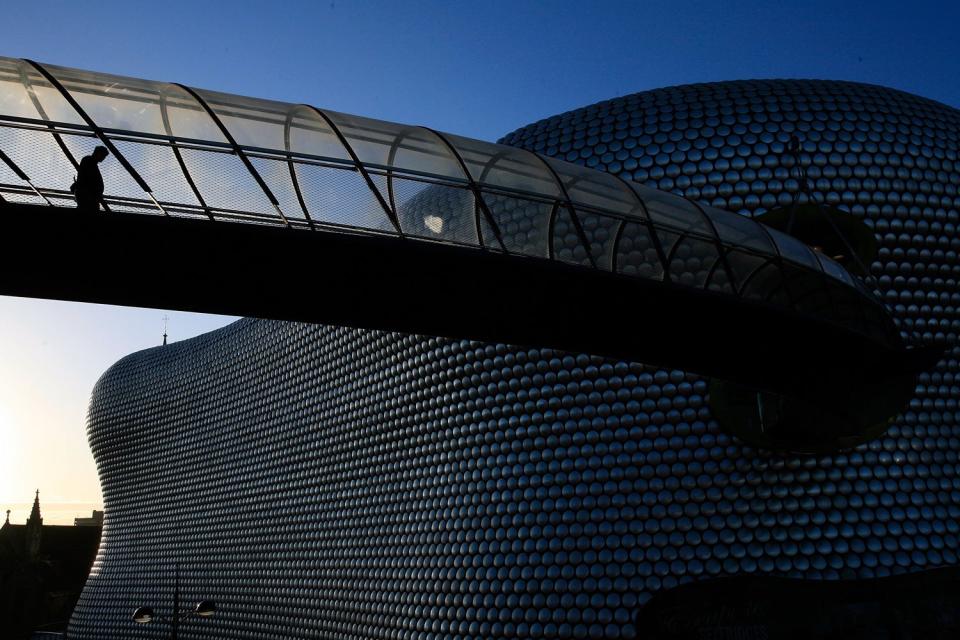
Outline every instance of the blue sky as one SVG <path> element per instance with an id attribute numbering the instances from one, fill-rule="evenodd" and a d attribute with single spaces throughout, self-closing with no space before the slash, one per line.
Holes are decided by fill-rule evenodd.
<path id="1" fill-rule="evenodd" d="M 569 2 L 364 1 L 92 2 L 36 0 L 4 4 L 0 29 L 0 54 L 293 102 L 435 128 L 491 141 L 531 121 L 611 97 L 662 86 L 727 79 L 789 77 L 843 79 L 887 85 L 960 107 L 958 2 L 608 2 L 600 0 Z M 40 487 L 48 522 L 67 522 L 101 502 L 95 469 L 85 442 L 84 424 L 88 394 L 100 373 L 121 355 L 159 343 L 164 312 L 0 297 L 0 509 L 14 508 L 13 519 L 22 521 L 35 487 Z M 229 322 L 229 318 L 171 312 L 171 339 L 183 339 Z"/>
<path id="2" fill-rule="evenodd" d="M 814 77 L 879 83 L 918 93 L 955 106 L 960 104 L 958 83 L 960 2 L 833 1 L 829 2 L 647 1 L 401 1 L 358 0 L 189 2 L 31 1 L 5 7 L 1 54 L 154 79 L 167 79 L 202 87 L 314 105 L 368 116 L 419 124 L 490 140 L 540 118 L 617 95 L 673 84 L 751 77 Z"/>

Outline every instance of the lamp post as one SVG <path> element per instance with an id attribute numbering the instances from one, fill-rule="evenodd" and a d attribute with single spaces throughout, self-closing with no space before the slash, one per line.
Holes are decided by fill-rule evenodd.
<path id="1" fill-rule="evenodd" d="M 146 624 L 156 621 L 169 623 L 171 628 L 170 640 L 176 640 L 180 623 L 191 616 L 206 617 L 212 616 L 216 610 L 216 604 L 211 600 L 203 600 L 197 603 L 194 608 L 180 611 L 179 576 L 179 563 L 175 564 L 175 585 L 173 603 L 173 613 L 170 619 L 155 614 L 153 608 L 146 606 L 137 607 L 132 616 L 133 621 L 139 624 Z"/>

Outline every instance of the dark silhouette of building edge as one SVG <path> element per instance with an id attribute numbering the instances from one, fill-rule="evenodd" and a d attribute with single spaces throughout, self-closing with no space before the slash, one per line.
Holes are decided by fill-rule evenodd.
<path id="1" fill-rule="evenodd" d="M 35 630 L 65 631 L 71 614 L 96 556 L 101 534 L 101 526 L 75 526 L 43 525 L 38 490 L 30 514 L 24 525 L 10 524 L 8 510 L 6 521 L 0 529 L 0 637 L 16 640 L 29 637 Z"/>

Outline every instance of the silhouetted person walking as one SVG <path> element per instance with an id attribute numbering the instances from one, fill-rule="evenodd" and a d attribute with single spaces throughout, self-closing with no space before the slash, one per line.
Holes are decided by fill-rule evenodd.
<path id="1" fill-rule="evenodd" d="M 98 165 L 110 154 L 105 146 L 97 146 L 91 155 L 82 158 L 79 167 L 74 189 L 78 210 L 86 212 L 98 212 L 103 198 L 104 184 Z"/>

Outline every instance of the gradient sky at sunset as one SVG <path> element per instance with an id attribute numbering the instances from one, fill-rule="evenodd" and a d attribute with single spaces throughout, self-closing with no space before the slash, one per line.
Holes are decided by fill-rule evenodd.
<path id="1" fill-rule="evenodd" d="M 603 99 L 662 86 L 727 79 L 788 77 L 843 79 L 881 84 L 960 106 L 958 25 L 960 2 L 734 2 L 634 1 L 452 1 L 155 2 L 113 1 L 35 1 L 4 4 L 0 26 L 0 55 L 34 60 L 319 106 L 389 120 L 414 123 L 491 141 L 529 122 Z M 159 344 L 165 314 L 170 316 L 170 339 L 179 340 L 226 324 L 231 318 L 0 297 L 0 509 L 13 509 L 12 520 L 22 522 L 38 487 L 47 523 L 67 523 L 101 505 L 99 486 L 85 436 L 86 403 L 96 378 L 114 361 L 132 351 Z"/>

